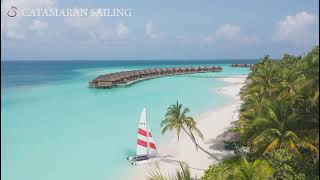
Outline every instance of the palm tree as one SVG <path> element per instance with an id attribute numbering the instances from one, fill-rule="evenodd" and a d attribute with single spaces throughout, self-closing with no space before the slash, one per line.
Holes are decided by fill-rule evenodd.
<path id="1" fill-rule="evenodd" d="M 265 154 L 279 147 L 284 145 L 286 143 L 290 148 L 296 152 L 298 152 L 297 148 L 297 144 L 299 140 L 295 132 L 290 129 L 290 121 L 288 109 L 286 104 L 280 101 L 276 100 L 276 101 L 265 103 L 265 113 L 264 117 L 257 117 L 253 123 L 255 127 L 258 131 L 256 133 L 257 135 L 253 139 L 251 144 L 255 146 L 260 145 L 267 145 L 264 151 L 264 155 Z"/>
<path id="2" fill-rule="evenodd" d="M 165 175 L 159 171 L 154 171 L 149 174 L 149 177 L 145 178 L 148 180 L 169 180 L 170 177 Z"/>
<path id="3" fill-rule="evenodd" d="M 257 146 L 265 146 L 263 155 L 271 151 L 280 147 L 287 147 L 294 151 L 296 154 L 300 154 L 298 147 L 298 144 L 302 142 L 302 140 L 298 138 L 298 132 L 297 121 L 295 121 L 295 116 L 291 114 L 289 106 L 285 101 L 277 100 L 273 100 L 266 103 L 265 108 L 265 113 L 264 117 L 257 117 L 253 123 L 255 127 L 256 133 L 257 134 L 252 141 L 252 145 Z"/>
<path id="4" fill-rule="evenodd" d="M 248 94 L 253 94 L 254 92 L 258 93 L 256 97 L 272 97 L 277 91 L 278 90 L 276 86 L 277 79 L 278 69 L 276 65 L 267 63 L 268 64 L 260 64 L 260 66 L 256 66 L 259 68 L 257 70 L 253 72 L 250 76 L 250 81 L 249 86 L 246 92 Z"/>
<path id="5" fill-rule="evenodd" d="M 146 178 L 149 180 L 191 180 L 191 174 L 188 166 L 181 163 L 180 164 L 180 169 L 176 170 L 175 174 L 171 174 L 165 175 L 159 171 L 155 171 L 151 173 L 150 173 L 149 177 Z"/>
<path id="6" fill-rule="evenodd" d="M 189 180 L 193 179 L 191 177 L 191 175 L 188 165 L 183 165 L 181 162 L 180 164 L 180 170 L 178 170 L 176 171 L 174 177 L 173 175 L 173 180 Z"/>
<path id="7" fill-rule="evenodd" d="M 285 98 L 289 101 L 292 101 L 297 92 L 302 88 L 303 82 L 306 80 L 303 78 L 303 74 L 295 69 L 283 69 L 281 75 L 281 81 L 278 86 L 280 92 L 279 95 L 281 98 Z"/>
<path id="8" fill-rule="evenodd" d="M 273 175 L 273 169 L 267 162 L 267 161 L 259 159 L 255 160 L 253 163 L 249 163 L 244 157 L 240 166 L 239 179 L 244 180 L 265 180 L 270 179 Z"/>
<path id="9" fill-rule="evenodd" d="M 176 104 L 170 106 L 167 110 L 167 112 L 164 119 L 161 123 L 161 127 L 163 127 L 162 131 L 162 135 L 163 134 L 169 130 L 172 131 L 174 128 L 177 134 L 178 141 L 179 139 L 181 130 L 183 130 L 193 142 L 195 145 L 197 150 L 199 149 L 198 148 L 216 160 L 220 162 L 220 161 L 217 157 L 200 146 L 199 145 L 196 140 L 194 135 L 194 131 L 203 140 L 203 136 L 200 130 L 197 128 L 196 123 L 192 117 L 187 116 L 187 113 L 191 111 L 187 108 L 182 109 L 182 104 L 180 104 L 177 100 Z"/>

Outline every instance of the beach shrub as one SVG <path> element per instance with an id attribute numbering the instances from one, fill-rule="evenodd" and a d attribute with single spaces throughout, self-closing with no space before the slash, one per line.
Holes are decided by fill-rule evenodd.
<path id="1" fill-rule="evenodd" d="M 297 173 L 295 170 L 297 166 L 297 161 L 293 154 L 288 150 L 286 149 L 278 149 L 269 154 L 267 159 L 274 169 L 274 179 L 285 179 L 292 180 L 305 179 L 305 175 L 302 173 Z"/>
<path id="2" fill-rule="evenodd" d="M 226 180 L 230 180 L 235 179 L 234 174 L 235 169 L 234 167 L 224 163 L 221 164 L 213 165 L 212 165 L 205 171 L 204 176 L 200 179 L 205 180 L 213 180 L 217 179 Z"/>
<path id="3" fill-rule="evenodd" d="M 226 180 L 232 180 L 236 179 L 235 175 L 238 174 L 238 167 L 240 163 L 240 157 L 236 156 L 237 157 L 231 157 L 224 160 L 223 163 L 212 165 L 205 171 L 204 176 L 200 179 L 205 180 L 213 180 L 217 179 Z"/>
<path id="4" fill-rule="evenodd" d="M 239 165 L 239 170 L 237 175 L 237 179 L 244 180 L 264 180 L 271 179 L 273 176 L 273 172 L 274 172 L 273 168 L 269 165 L 268 161 L 267 161 L 263 159 L 257 159 L 253 162 L 249 162 L 244 158 L 243 158 L 240 167 Z"/>
<path id="5" fill-rule="evenodd" d="M 162 173 L 162 172 L 158 170 L 151 172 L 147 178 L 147 180 L 191 180 L 191 174 L 188 165 L 182 163 L 178 163 L 180 164 L 180 168 L 175 171 L 176 172 L 172 174 L 168 174 L 166 175 Z"/>
<path id="6" fill-rule="evenodd" d="M 215 179 L 224 180 L 254 180 L 269 179 L 274 176 L 273 175 L 273 169 L 266 160 L 262 159 L 256 159 L 256 160 L 252 162 L 248 162 L 246 158 L 234 157 L 226 160 L 222 163 L 221 164 L 211 165 L 208 170 L 206 170 L 204 175 L 201 180 L 217 180 Z"/>

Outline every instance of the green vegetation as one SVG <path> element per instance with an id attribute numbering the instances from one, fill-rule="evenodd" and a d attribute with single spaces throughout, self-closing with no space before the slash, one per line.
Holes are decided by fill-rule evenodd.
<path id="1" fill-rule="evenodd" d="M 255 65 L 248 77 L 246 86 L 242 90 L 241 96 L 244 102 L 241 109 L 239 120 L 234 130 L 241 134 L 241 139 L 236 147 L 240 149 L 245 148 L 249 150 L 245 153 L 239 154 L 231 159 L 225 160 L 223 163 L 215 165 L 209 167 L 202 179 L 206 180 L 217 179 L 319 179 L 319 47 L 317 46 L 309 53 L 303 57 L 299 56 L 297 57 L 285 54 L 281 61 L 272 60 L 266 55 L 261 62 Z M 245 156 L 248 160 L 239 160 L 241 156 Z"/>
<path id="2" fill-rule="evenodd" d="M 236 156 L 226 159 L 220 164 L 211 165 L 205 172 L 202 180 L 262 180 L 273 179 L 280 180 L 284 179 L 295 180 L 308 180 L 319 179 L 319 46 L 316 46 L 311 52 L 304 56 L 295 57 L 287 54 L 280 60 L 273 60 L 266 56 L 257 64 L 253 66 L 252 71 L 248 77 L 246 85 L 242 90 L 241 97 L 244 103 L 242 105 L 239 118 L 233 131 L 239 133 L 241 137 L 239 142 L 234 145 Z M 162 133 L 175 129 L 179 138 L 181 129 L 188 135 L 195 145 L 206 153 L 215 158 L 215 156 L 201 148 L 196 141 L 193 132 L 195 132 L 202 138 L 201 132 L 196 127 L 196 123 L 193 118 L 185 115 L 189 112 L 188 108 L 182 109 L 182 105 L 178 103 L 169 107 L 166 115 L 161 125 L 163 128 Z M 190 173 L 187 167 L 182 167 L 177 171 L 176 176 L 164 176 L 159 172 L 152 173 L 150 179 L 190 179 Z M 188 172 L 186 176 L 183 176 L 184 172 Z"/>
<path id="3" fill-rule="evenodd" d="M 187 165 L 182 165 L 184 164 L 180 163 L 180 169 L 176 170 L 175 173 L 170 175 L 171 174 L 165 175 L 160 172 L 161 171 L 156 171 L 152 172 L 148 178 L 146 179 L 151 180 L 191 180 L 191 174 Z"/>
<path id="4" fill-rule="evenodd" d="M 241 164 L 239 170 L 240 168 L 239 178 L 242 180 L 254 180 L 269 179 L 273 174 L 273 170 L 271 166 L 264 160 L 258 159 L 253 162 L 254 163 L 250 163 L 245 159 L 243 159 L 243 161 Z"/>
<path id="5" fill-rule="evenodd" d="M 257 159 L 253 162 L 248 162 L 246 158 L 242 157 L 234 157 L 224 161 L 222 164 L 213 165 L 209 167 L 209 168 L 205 173 L 205 175 L 201 178 L 204 180 L 213 180 L 217 179 L 230 180 L 260 180 L 269 179 L 273 176 L 274 172 L 273 168 L 271 166 L 267 160 L 261 159 Z"/>
<path id="6" fill-rule="evenodd" d="M 197 149 L 199 149 L 198 148 L 218 161 L 220 161 L 218 158 L 211 153 L 207 151 L 198 144 L 195 138 L 194 133 L 195 131 L 202 140 L 203 136 L 199 129 L 197 128 L 196 123 L 192 117 L 187 116 L 187 113 L 190 111 L 189 108 L 182 108 L 182 104 L 180 104 L 177 100 L 176 104 L 171 105 L 167 110 L 167 112 L 164 119 L 161 124 L 161 127 L 163 127 L 162 131 L 162 135 L 163 134 L 169 130 L 171 130 L 170 131 L 174 129 L 176 131 L 178 139 L 179 139 L 180 134 L 181 130 L 183 130 L 193 142 L 195 145 Z"/>

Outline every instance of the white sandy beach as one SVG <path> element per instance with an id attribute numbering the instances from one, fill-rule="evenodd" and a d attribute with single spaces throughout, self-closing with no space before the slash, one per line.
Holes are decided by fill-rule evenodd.
<path id="1" fill-rule="evenodd" d="M 216 161 L 200 150 L 196 151 L 195 147 L 191 140 L 190 140 L 182 131 L 179 142 L 174 133 L 172 137 L 165 141 L 158 144 L 158 150 L 161 157 L 153 162 L 146 164 L 135 166 L 132 167 L 132 172 L 127 176 L 129 180 L 143 180 L 148 176 L 150 172 L 157 170 L 157 169 L 164 173 L 174 172 L 179 166 L 179 162 L 183 162 L 188 164 L 192 174 L 192 177 L 200 179 L 204 172 L 210 164 L 216 163 Z M 224 132 L 231 126 L 231 122 L 237 120 L 238 116 L 238 110 L 241 104 L 239 93 L 245 82 L 246 76 L 239 76 L 237 77 L 224 78 L 223 81 L 230 82 L 230 85 L 224 87 L 216 90 L 219 94 L 228 96 L 232 98 L 228 105 L 225 106 L 210 112 L 205 112 L 194 118 L 198 122 L 198 127 L 203 134 L 205 139 L 204 141 L 198 140 L 199 144 L 203 147 L 216 155 L 219 159 L 232 155 L 232 151 L 225 151 L 223 143 L 216 140 L 216 137 Z"/>

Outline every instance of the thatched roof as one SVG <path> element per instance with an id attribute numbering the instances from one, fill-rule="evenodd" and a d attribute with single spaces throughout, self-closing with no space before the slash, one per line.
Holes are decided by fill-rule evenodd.
<path id="1" fill-rule="evenodd" d="M 161 73 L 163 71 L 160 69 L 156 69 L 154 70 L 158 73 Z"/>
<path id="2" fill-rule="evenodd" d="M 157 72 L 156 69 L 151 69 L 151 70 L 152 73 L 156 73 Z"/>
<path id="3" fill-rule="evenodd" d="M 124 76 L 128 78 L 128 77 L 132 77 L 134 74 L 134 72 L 124 72 Z"/>
<path id="4" fill-rule="evenodd" d="M 148 69 L 144 70 L 145 75 L 146 74 L 148 74 L 152 73 L 151 69 Z"/>
<path id="5" fill-rule="evenodd" d="M 121 79 L 117 76 L 115 75 L 114 75 L 112 76 L 110 76 L 109 79 L 111 81 L 117 81 Z"/>
<path id="6" fill-rule="evenodd" d="M 171 72 L 175 72 L 177 70 L 174 68 L 169 68 L 170 73 Z"/>
<path id="7" fill-rule="evenodd" d="M 145 74 L 144 70 L 138 70 L 134 73 L 137 75 L 141 75 Z"/>
<path id="8" fill-rule="evenodd" d="M 139 71 L 135 70 L 133 71 L 130 72 L 130 73 L 132 76 L 139 75 Z"/>

